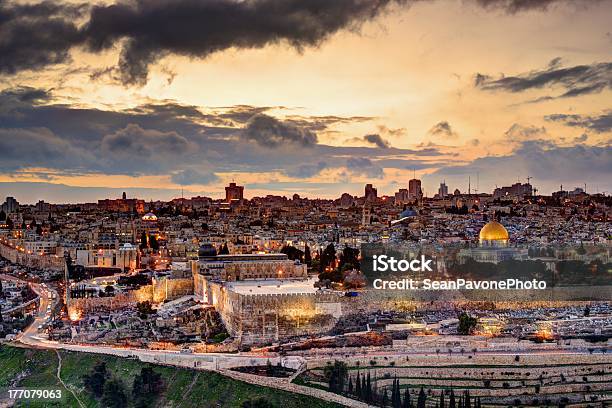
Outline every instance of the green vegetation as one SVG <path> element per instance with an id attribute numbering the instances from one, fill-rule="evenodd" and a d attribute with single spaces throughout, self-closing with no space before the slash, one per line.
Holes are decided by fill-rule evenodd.
<path id="1" fill-rule="evenodd" d="M 211 406 L 230 407 L 334 407 L 338 406 L 315 398 L 250 384 L 228 378 L 218 373 L 150 364 L 113 356 L 61 351 L 62 364 L 61 377 L 70 391 L 65 389 L 56 376 L 58 360 L 55 351 L 18 348 L 2 345 L 0 349 L 0 394 L 5 393 L 9 388 L 22 387 L 53 389 L 61 389 L 65 399 L 58 403 L 40 402 L 28 403 L 27 407 L 79 407 L 78 403 L 69 391 L 74 392 L 83 405 L 87 407 L 117 406 L 130 407 L 152 407 L 156 406 L 173 407 Z M 93 384 L 102 394 L 94 395 L 91 378 L 95 374 Z"/>
<path id="2" fill-rule="evenodd" d="M 478 322 L 477 318 L 471 316 L 464 312 L 459 315 L 458 333 L 464 335 L 468 335 L 473 333 L 476 326 Z"/>

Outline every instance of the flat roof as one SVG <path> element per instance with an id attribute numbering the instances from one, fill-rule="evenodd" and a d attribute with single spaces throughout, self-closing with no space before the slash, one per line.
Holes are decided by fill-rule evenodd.
<path id="1" fill-rule="evenodd" d="M 312 294 L 316 293 L 318 289 L 313 286 L 317 280 L 315 277 L 303 280 L 276 280 L 258 280 L 246 281 L 226 282 L 225 287 L 229 290 L 239 294 L 246 295 L 282 294 L 300 294 L 305 293 Z"/>

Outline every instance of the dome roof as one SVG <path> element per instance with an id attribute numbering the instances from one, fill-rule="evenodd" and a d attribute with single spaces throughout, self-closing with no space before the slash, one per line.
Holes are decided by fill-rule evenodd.
<path id="1" fill-rule="evenodd" d="M 157 216 L 151 212 L 147 213 L 142 217 L 143 222 L 144 221 L 157 221 Z"/>
<path id="2" fill-rule="evenodd" d="M 217 252 L 215 248 L 212 244 L 208 243 L 206 243 L 201 245 L 198 251 L 198 256 L 201 257 L 207 257 L 216 256 Z"/>
<path id="3" fill-rule="evenodd" d="M 411 217 L 417 216 L 417 212 L 411 208 L 406 208 L 408 209 L 403 210 L 400 215 L 400 218 Z"/>
<path id="4" fill-rule="evenodd" d="M 480 231 L 479 236 L 480 241 L 507 241 L 509 238 L 509 234 L 505 227 L 500 223 L 494 220 L 492 220 L 485 225 Z"/>

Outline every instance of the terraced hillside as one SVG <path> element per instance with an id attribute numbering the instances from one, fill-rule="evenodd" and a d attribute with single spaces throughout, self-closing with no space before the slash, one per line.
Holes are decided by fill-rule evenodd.
<path id="1" fill-rule="evenodd" d="M 250 406 L 248 402 L 266 403 L 273 407 L 333 407 L 337 406 L 315 398 L 249 384 L 231 379 L 217 373 L 149 364 L 138 361 L 111 356 L 60 351 L 61 363 L 60 377 L 64 384 L 56 377 L 59 361 L 56 351 L 25 349 L 6 346 L 0 346 L 0 407 L 12 402 L 7 399 L 7 390 L 12 388 L 61 389 L 64 397 L 60 403 L 41 402 L 29 403 L 27 407 L 99 407 L 105 405 L 100 398 L 96 398 L 84 387 L 83 376 L 89 373 L 101 362 L 105 362 L 109 378 L 120 380 L 127 399 L 127 406 L 170 407 L 235 407 Z M 143 367 L 148 367 L 161 376 L 160 393 L 148 393 L 144 398 L 136 399 L 132 393 L 134 379 L 140 374 Z M 15 406 L 26 406 L 19 403 Z"/>
<path id="2" fill-rule="evenodd" d="M 612 356 L 605 354 L 545 354 L 512 355 L 468 354 L 460 356 L 437 355 L 404 357 L 403 359 L 374 357 L 370 359 L 346 360 L 348 372 L 344 382 L 344 393 L 361 400 L 355 389 L 358 376 L 362 385 L 369 375 L 373 394 L 382 396 L 387 389 L 387 395 L 392 395 L 394 381 L 398 379 L 402 397 L 407 388 L 415 401 L 422 387 L 427 397 L 427 405 L 434 406 L 440 401 L 440 394 L 444 392 L 447 402 L 451 389 L 456 396 L 463 395 L 466 389 L 474 400 L 479 397 L 482 405 L 492 406 L 529 405 L 533 406 L 579 404 L 595 406 L 612 405 Z M 328 390 L 325 365 L 319 365 L 309 369 L 296 379 L 298 383 Z M 349 392 L 349 379 L 353 392 Z M 380 405 L 382 401 L 374 402 Z"/>

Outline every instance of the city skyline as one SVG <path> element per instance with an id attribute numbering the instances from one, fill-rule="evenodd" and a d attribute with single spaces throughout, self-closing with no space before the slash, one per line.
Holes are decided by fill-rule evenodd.
<path id="1" fill-rule="evenodd" d="M 0 49 L 0 196 L 15 196 L 20 202 L 86 202 L 121 196 L 121 191 L 148 200 L 204 195 L 220 199 L 231 180 L 245 186 L 246 197 L 297 194 L 311 198 L 338 198 L 343 192 L 361 196 L 364 184 L 373 184 L 381 195 L 392 195 L 415 177 L 423 180 L 424 194 L 433 196 L 444 179 L 451 190 L 467 191 L 468 181 L 482 193 L 530 178 L 541 194 L 587 185 L 588 192 L 612 192 L 611 106 L 612 72 L 611 2 L 533 1 L 374 1 L 346 0 L 338 3 L 290 1 L 280 7 L 270 0 L 243 3 L 182 1 L 150 4 L 101 2 L 94 7 L 71 1 L 26 5 L 21 2 L 0 5 L 0 32 L 4 34 Z M 229 9 L 236 16 L 234 21 L 222 20 Z M 190 23 L 189 14 L 210 24 Z"/>

